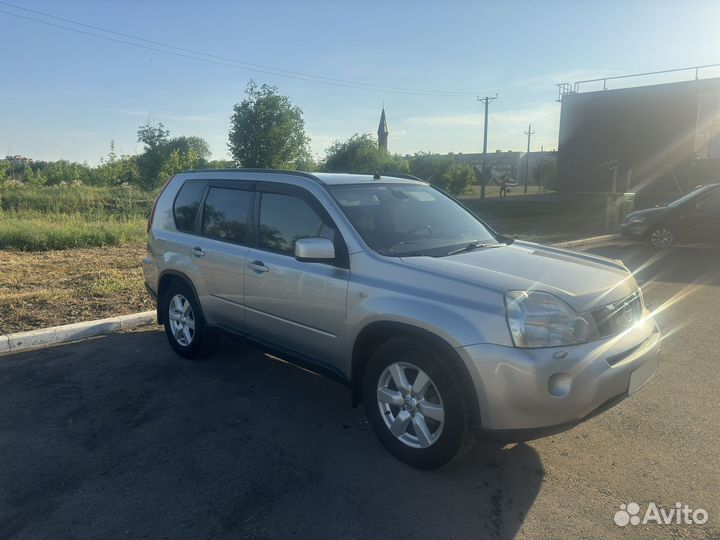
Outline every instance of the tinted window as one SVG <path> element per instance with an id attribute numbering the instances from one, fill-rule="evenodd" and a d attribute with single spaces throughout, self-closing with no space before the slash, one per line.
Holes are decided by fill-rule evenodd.
<path id="1" fill-rule="evenodd" d="M 303 200 L 293 196 L 268 193 L 262 193 L 260 219 L 260 246 L 267 249 L 293 254 L 296 240 L 309 237 L 321 237 L 334 240 L 334 229 L 325 224 L 315 211 Z"/>
<path id="2" fill-rule="evenodd" d="M 177 229 L 186 232 L 190 232 L 193 230 L 195 221 L 205 187 L 204 183 L 192 182 L 186 182 L 180 190 L 175 200 L 174 207 L 174 216 Z"/>
<path id="3" fill-rule="evenodd" d="M 248 220 L 251 196 L 251 192 L 233 189 L 211 188 L 206 199 L 203 214 L 202 233 L 206 236 L 223 240 L 242 243 L 247 242 L 248 232 Z"/>

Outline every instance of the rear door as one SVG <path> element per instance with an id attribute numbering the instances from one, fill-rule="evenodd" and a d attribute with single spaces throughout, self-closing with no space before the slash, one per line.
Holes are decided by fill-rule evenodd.
<path id="1" fill-rule="evenodd" d="M 347 288 L 350 273 L 347 262 L 347 249 L 331 218 L 314 197 L 303 189 L 288 185 L 258 183 L 256 198 L 256 246 L 247 252 L 245 275 L 246 325 L 249 333 L 262 341 L 312 360 L 321 360 L 335 368 L 341 368 L 332 362 L 342 357 Z M 295 240 L 307 237 L 323 237 L 333 240 L 337 257 L 333 263 L 300 262 L 294 258 Z"/>
<path id="2" fill-rule="evenodd" d="M 210 324 L 225 326 L 232 330 L 243 332 L 245 319 L 244 287 L 245 259 L 247 255 L 254 197 L 253 184 L 249 182 L 233 181 L 229 182 L 209 182 L 203 199 L 202 210 L 196 225 L 199 235 L 195 237 L 191 252 L 201 272 L 205 283 L 207 294 L 202 303 L 204 314 Z"/>

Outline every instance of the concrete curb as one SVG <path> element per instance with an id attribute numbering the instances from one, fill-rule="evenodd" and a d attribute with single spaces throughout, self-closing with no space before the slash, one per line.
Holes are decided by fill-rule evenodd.
<path id="1" fill-rule="evenodd" d="M 619 234 L 607 234 L 609 235 L 604 235 L 592 237 L 570 241 L 548 244 L 553 247 L 564 248 L 568 248 L 581 246 L 598 242 L 601 242 L 618 239 L 621 237 Z"/>
<path id="2" fill-rule="evenodd" d="M 156 310 L 91 321 L 83 322 L 0 336 L 0 355 L 47 347 L 67 342 L 75 341 L 113 332 L 152 324 L 156 322 Z"/>

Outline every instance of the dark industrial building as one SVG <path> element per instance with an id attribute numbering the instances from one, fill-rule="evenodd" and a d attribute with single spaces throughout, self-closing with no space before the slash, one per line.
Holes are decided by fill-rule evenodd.
<path id="1" fill-rule="evenodd" d="M 668 194 L 684 192 L 699 184 L 720 182 L 720 78 L 587 92 L 573 91 L 566 84 L 561 90 L 561 113 L 557 165 L 557 186 L 560 191 L 581 192 L 634 192 Z"/>

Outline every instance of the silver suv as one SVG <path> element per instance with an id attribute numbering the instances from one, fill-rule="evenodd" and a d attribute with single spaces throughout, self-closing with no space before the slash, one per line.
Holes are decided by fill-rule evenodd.
<path id="1" fill-rule="evenodd" d="M 307 173 L 260 170 L 206 170 L 178 174 L 170 180 L 158 198 L 148 225 L 148 254 L 142 264 L 148 291 L 157 301 L 157 315 L 175 352 L 187 358 L 206 353 L 211 332 L 222 331 L 248 339 L 265 350 L 341 381 L 351 389 L 353 406 L 363 402 L 370 423 L 383 445 L 398 458 L 419 468 L 440 467 L 469 449 L 476 433 L 503 442 L 526 440 L 565 430 L 615 404 L 642 387 L 657 371 L 660 332 L 645 306 L 636 280 L 621 262 L 510 239 L 500 235 L 445 193 L 413 177 Z"/>

